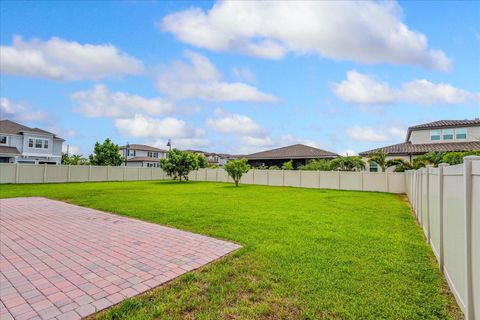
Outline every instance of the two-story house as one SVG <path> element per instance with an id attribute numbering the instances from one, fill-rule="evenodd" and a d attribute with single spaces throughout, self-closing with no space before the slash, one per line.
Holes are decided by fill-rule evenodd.
<path id="1" fill-rule="evenodd" d="M 9 120 L 0 120 L 0 163 L 15 163 L 38 164 L 61 164 L 62 146 L 64 140 L 52 133 L 38 128 L 31 128 Z"/>
<path id="2" fill-rule="evenodd" d="M 405 142 L 384 147 L 366 151 L 359 153 L 365 160 L 369 153 L 376 151 L 383 151 L 388 155 L 388 159 L 397 158 L 402 158 L 411 162 L 416 157 L 432 151 L 453 152 L 480 150 L 480 118 L 472 120 L 441 120 L 414 126 L 408 128 Z M 369 166 L 369 171 L 379 171 L 381 170 L 374 164 Z"/>
<path id="3" fill-rule="evenodd" d="M 128 145 L 120 147 L 120 153 L 126 160 L 123 165 L 129 166 L 140 167 L 159 167 L 159 159 L 167 157 L 168 151 L 157 148 L 151 146 L 139 144 L 128 144 Z"/>

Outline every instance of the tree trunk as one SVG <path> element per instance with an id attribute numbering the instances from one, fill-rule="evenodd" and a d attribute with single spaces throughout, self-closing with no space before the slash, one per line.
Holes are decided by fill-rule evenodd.
<path id="1" fill-rule="evenodd" d="M 239 184 L 239 180 L 237 178 L 235 181 L 235 185 L 237 188 Z"/>

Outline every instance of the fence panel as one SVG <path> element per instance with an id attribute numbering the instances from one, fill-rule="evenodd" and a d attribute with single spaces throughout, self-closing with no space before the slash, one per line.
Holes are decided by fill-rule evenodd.
<path id="1" fill-rule="evenodd" d="M 480 161 L 474 161 L 472 164 L 472 204 L 471 208 L 472 214 L 472 243 L 471 251 L 472 253 L 472 280 L 473 284 L 472 288 L 473 292 L 472 291 L 473 296 L 472 299 L 474 303 L 473 310 L 473 314 L 480 318 L 480 195 Z"/>
<path id="2" fill-rule="evenodd" d="M 109 169 L 108 180 L 111 181 L 123 181 L 124 179 L 124 175 L 125 167 L 110 167 Z"/>
<path id="3" fill-rule="evenodd" d="M 345 190 L 362 190 L 363 188 L 363 173 L 361 172 L 340 172 L 340 189 Z"/>
<path id="4" fill-rule="evenodd" d="M 254 184 L 261 185 L 268 185 L 269 177 L 269 172 L 266 170 L 255 170 L 253 173 L 253 179 L 252 183 Z"/>
<path id="5" fill-rule="evenodd" d="M 363 190 L 366 191 L 377 191 L 384 192 L 386 191 L 385 182 L 385 174 L 380 172 L 376 173 L 372 172 L 373 173 L 364 173 L 363 178 Z"/>
<path id="6" fill-rule="evenodd" d="M 287 170 L 285 171 L 284 172 L 284 186 L 300 187 L 301 183 L 301 172 L 296 170 Z"/>
<path id="7" fill-rule="evenodd" d="M 388 172 L 388 191 L 386 192 L 397 193 L 404 193 L 406 190 L 407 183 L 405 179 L 405 174 L 401 172 Z M 385 189 L 382 191 L 386 191 Z"/>
<path id="8" fill-rule="evenodd" d="M 240 181 L 240 183 L 245 184 L 254 184 L 254 174 L 256 174 L 256 170 L 250 170 L 250 171 L 243 175 Z"/>
<path id="9" fill-rule="evenodd" d="M 56 183 L 67 182 L 68 180 L 68 166 L 57 165 L 53 166 L 54 165 L 48 165 L 46 171 L 47 169 L 46 176 L 46 183 Z"/>
<path id="10" fill-rule="evenodd" d="M 15 164 L 2 164 L 0 167 L 0 183 L 15 183 L 16 181 L 16 177 L 17 165 Z"/>
<path id="11" fill-rule="evenodd" d="M 300 171 L 301 177 L 301 187 L 310 188 L 319 188 L 320 186 L 320 172 L 318 171 Z"/>
<path id="12" fill-rule="evenodd" d="M 275 186 L 283 186 L 284 184 L 284 170 L 268 170 L 268 176 L 269 180 L 268 181 L 268 185 Z"/>
<path id="13" fill-rule="evenodd" d="M 320 172 L 320 188 L 331 189 L 339 189 L 340 187 L 340 172 L 327 171 L 323 172 L 324 171 Z"/>

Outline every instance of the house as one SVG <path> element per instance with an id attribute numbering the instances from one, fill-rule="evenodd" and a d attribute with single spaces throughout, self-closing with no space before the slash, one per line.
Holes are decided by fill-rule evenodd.
<path id="1" fill-rule="evenodd" d="M 146 145 L 138 144 L 128 144 L 128 145 L 120 147 L 120 153 L 126 160 L 122 165 L 137 167 L 159 167 L 159 160 L 162 158 L 166 158 L 168 151 L 164 150 L 154 147 Z"/>
<path id="2" fill-rule="evenodd" d="M 281 167 L 283 163 L 292 160 L 294 168 L 303 165 L 312 160 L 319 159 L 332 159 L 338 157 L 338 154 L 309 146 L 301 144 L 296 144 L 294 145 L 288 146 L 246 155 L 248 163 L 254 167 L 263 166 L 276 166 Z"/>
<path id="3" fill-rule="evenodd" d="M 228 161 L 229 160 L 238 158 L 238 156 L 236 156 L 228 154 L 218 153 L 208 152 L 197 150 L 187 150 L 185 151 L 197 154 L 203 154 L 209 164 L 217 165 L 221 166 L 225 165 Z"/>
<path id="4" fill-rule="evenodd" d="M 65 140 L 58 137 L 53 133 L 37 128 L 31 128 L 9 120 L 0 120 L 0 163 L 14 163 L 37 164 L 61 164 L 62 149 L 62 145 Z"/>
<path id="5" fill-rule="evenodd" d="M 432 151 L 453 152 L 480 150 L 480 119 L 472 120 L 441 120 L 409 127 L 407 133 L 405 142 L 362 152 L 358 154 L 367 160 L 368 154 L 377 151 L 382 151 L 388 155 L 387 159 L 401 158 L 410 162 L 416 157 Z M 380 170 L 375 163 L 368 167 L 368 171 L 375 172 Z"/>

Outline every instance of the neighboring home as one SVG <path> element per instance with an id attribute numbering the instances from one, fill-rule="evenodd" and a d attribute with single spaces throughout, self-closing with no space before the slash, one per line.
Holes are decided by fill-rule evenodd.
<path id="1" fill-rule="evenodd" d="M 197 154 L 203 154 L 207 160 L 207 163 L 221 166 L 225 165 L 228 161 L 229 160 L 238 158 L 238 156 L 230 155 L 231 154 L 216 153 L 208 152 L 197 150 L 186 150 L 186 151 Z"/>
<path id="2" fill-rule="evenodd" d="M 338 154 L 309 146 L 301 144 L 292 145 L 284 147 L 260 152 L 244 156 L 248 159 L 248 163 L 254 167 L 263 166 L 276 166 L 281 167 L 283 163 L 292 160 L 294 168 L 303 165 L 312 160 L 317 159 L 332 159 L 338 157 Z"/>
<path id="3" fill-rule="evenodd" d="M 137 167 L 159 167 L 159 159 L 167 157 L 168 151 L 164 150 L 154 147 L 146 145 L 138 144 L 131 144 L 120 147 L 120 153 L 126 160 L 122 165 Z"/>
<path id="4" fill-rule="evenodd" d="M 358 153 L 367 160 L 368 154 L 375 151 L 383 151 L 388 155 L 388 159 L 401 158 L 411 162 L 416 157 L 429 152 L 434 151 L 454 152 L 463 151 L 480 150 L 480 119 L 472 120 L 442 120 L 409 127 L 407 133 L 405 142 Z M 372 172 L 381 171 L 375 164 L 368 166 L 368 170 Z"/>
<path id="5" fill-rule="evenodd" d="M 38 164 L 61 164 L 62 149 L 62 145 L 65 140 L 58 137 L 53 133 L 37 128 L 31 128 L 9 120 L 0 120 L 0 163 L 15 163 Z"/>

